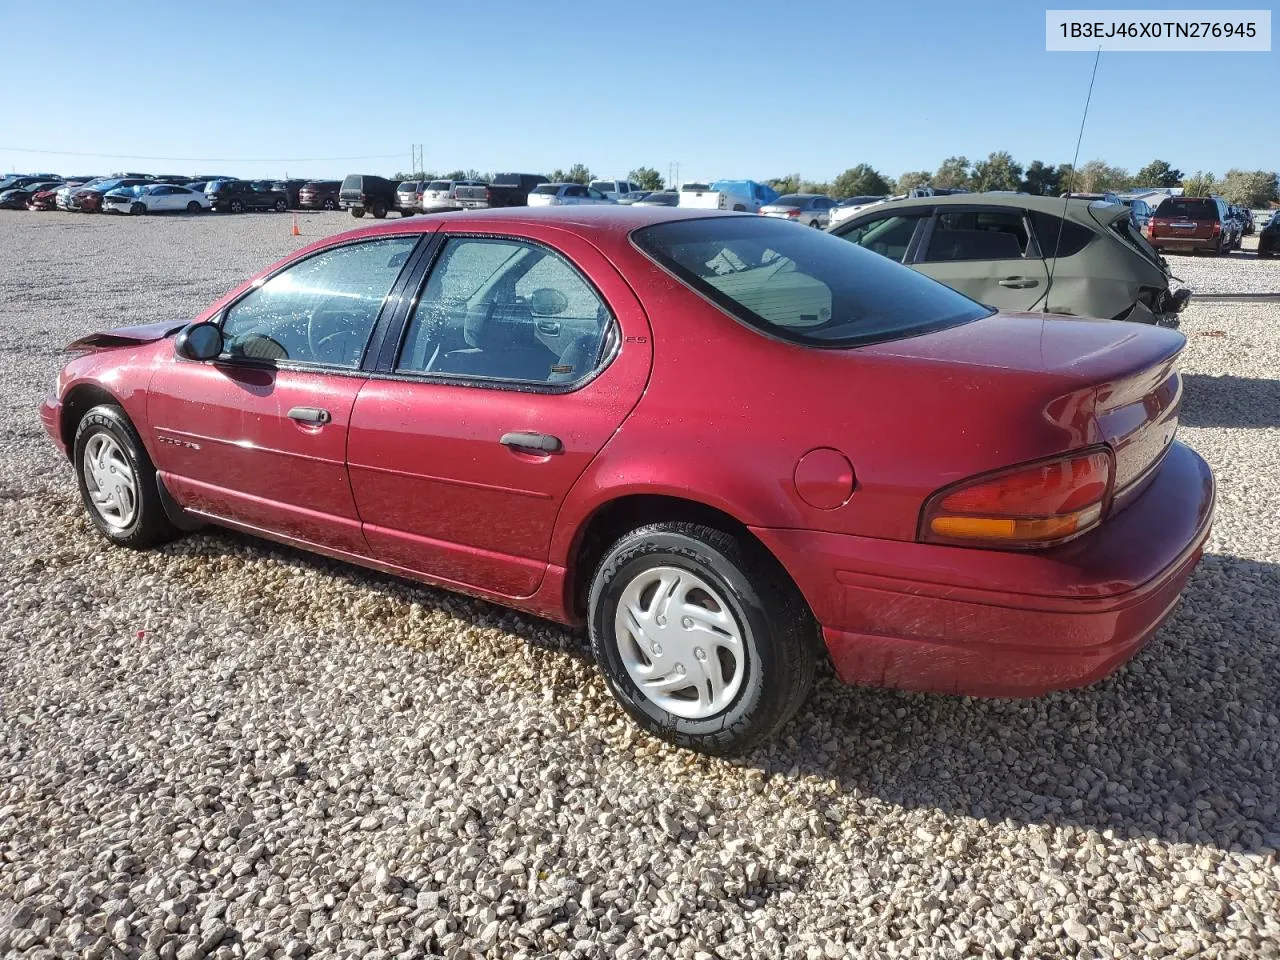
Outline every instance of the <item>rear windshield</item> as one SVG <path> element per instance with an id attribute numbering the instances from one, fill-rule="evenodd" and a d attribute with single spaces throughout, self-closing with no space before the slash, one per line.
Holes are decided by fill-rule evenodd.
<path id="1" fill-rule="evenodd" d="M 823 231 L 795 230 L 791 225 L 766 218 L 716 217 L 664 223 L 636 230 L 632 240 L 644 252 L 735 317 L 768 334 L 789 341 L 824 347 L 845 347 L 912 336 L 969 322 L 994 311 L 919 273 Z"/>
<path id="2" fill-rule="evenodd" d="M 445 180 L 434 180 L 429 183 L 426 189 L 434 191 L 450 190 L 452 185 L 451 181 Z"/>
<path id="3" fill-rule="evenodd" d="M 521 174 L 500 174 L 493 179 L 493 185 L 499 186 L 521 185 Z"/>
<path id="4" fill-rule="evenodd" d="M 851 206 L 868 204 L 883 199 L 882 196 L 876 195 L 874 196 L 857 196 L 844 199 L 839 203 L 843 206 Z"/>
<path id="5" fill-rule="evenodd" d="M 362 187 L 362 181 L 363 179 L 361 175 L 348 175 L 342 182 L 342 190 L 360 190 Z"/>
<path id="6" fill-rule="evenodd" d="M 797 195 L 785 195 L 771 202 L 771 206 L 800 207 L 806 206 L 810 198 Z"/>
<path id="7" fill-rule="evenodd" d="M 561 186 L 553 184 L 543 184 L 534 188 L 531 192 L 535 194 L 546 194 L 555 195 L 559 193 Z"/>
<path id="8" fill-rule="evenodd" d="M 404 181 L 397 188 L 397 192 L 408 193 L 416 192 L 417 188 L 417 181 Z"/>
<path id="9" fill-rule="evenodd" d="M 590 188 L 595 189 L 601 192 L 615 192 L 619 189 L 619 185 L 614 181 L 608 181 L 598 180 L 589 182 Z"/>
<path id="10" fill-rule="evenodd" d="M 1216 204 L 1212 199 L 1194 198 L 1169 198 L 1162 202 L 1158 210 L 1158 216 L 1165 218 L 1180 217 L 1195 220 L 1218 220 L 1218 209 Z"/>

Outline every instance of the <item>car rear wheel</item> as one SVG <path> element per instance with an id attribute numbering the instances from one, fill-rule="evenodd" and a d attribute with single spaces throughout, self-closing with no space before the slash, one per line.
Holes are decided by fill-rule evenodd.
<path id="1" fill-rule="evenodd" d="M 136 202 L 131 205 L 130 213 L 134 215 L 143 215 L 147 213 L 147 208 L 142 202 Z"/>
<path id="2" fill-rule="evenodd" d="M 356 218 L 363 218 L 365 211 L 363 208 L 357 207 L 351 207 L 350 210 L 351 215 Z"/>
<path id="3" fill-rule="evenodd" d="M 759 545 L 714 528 L 692 523 L 659 523 L 640 528 L 619 539 L 608 551 L 594 574 L 589 597 L 589 629 L 594 654 L 615 699 L 643 729 L 674 744 L 712 754 L 740 753 L 773 736 L 798 711 L 812 684 L 817 658 L 817 637 L 813 620 L 794 586 Z"/>
<path id="4" fill-rule="evenodd" d="M 325 199 L 322 204 L 323 209 L 327 211 L 331 211 L 335 209 L 336 206 L 334 201 L 331 199 Z"/>
<path id="5" fill-rule="evenodd" d="M 189 213 L 199 213 L 201 209 L 199 202 L 195 201 L 191 201 L 186 206 L 186 211 Z"/>
<path id="6" fill-rule="evenodd" d="M 82 500 L 91 520 L 102 535 L 114 543 L 135 549 L 143 549 L 172 538 L 177 532 L 165 513 L 158 488 L 155 469 L 128 417 L 119 406 L 104 404 L 92 408 L 79 422 L 73 447 L 73 459 Z"/>
<path id="7" fill-rule="evenodd" d="M 378 201 L 373 204 L 371 209 L 373 217 L 376 219 L 382 219 L 386 217 L 388 211 L 385 203 Z"/>
<path id="8" fill-rule="evenodd" d="M 231 213 L 236 214 L 242 213 L 244 210 L 244 205 L 242 201 L 234 199 L 229 202 L 229 209 Z"/>
<path id="9" fill-rule="evenodd" d="M 273 206 L 273 207 L 276 212 L 281 213 L 286 212 L 288 207 L 287 202 L 282 199 L 278 199 Z"/>
<path id="10" fill-rule="evenodd" d="M 812 228 L 820 228 L 821 225 L 819 221 L 815 219 L 810 221 L 809 226 Z"/>

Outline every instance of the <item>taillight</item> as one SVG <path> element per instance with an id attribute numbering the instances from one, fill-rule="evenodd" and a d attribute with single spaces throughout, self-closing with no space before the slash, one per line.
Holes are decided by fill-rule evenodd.
<path id="1" fill-rule="evenodd" d="M 1211 237 L 1216 237 L 1220 235 L 1222 227 L 1220 223 L 1216 222 L 1212 224 L 1211 231 Z"/>
<path id="2" fill-rule="evenodd" d="M 790 218 L 798 218 L 801 212 L 799 208 L 791 208 L 786 211 L 786 216 Z"/>
<path id="3" fill-rule="evenodd" d="M 487 188 L 485 190 L 485 200 L 488 201 L 492 199 L 491 189 Z"/>
<path id="4" fill-rule="evenodd" d="M 1101 522 L 1110 498 L 1114 474 L 1114 458 L 1108 447 L 1094 447 L 1062 457 L 1026 464 L 967 480 L 938 492 L 927 501 L 922 516 L 920 539 L 932 542 L 1011 549 L 1031 549 L 1058 544 L 1087 532 Z"/>

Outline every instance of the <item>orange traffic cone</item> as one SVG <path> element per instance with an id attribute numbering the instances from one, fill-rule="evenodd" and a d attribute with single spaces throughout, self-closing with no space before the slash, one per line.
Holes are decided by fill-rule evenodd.
<path id="1" fill-rule="evenodd" d="M 301 235 L 296 215 L 293 217 L 293 222 L 291 231 L 291 235 L 296 237 Z"/>

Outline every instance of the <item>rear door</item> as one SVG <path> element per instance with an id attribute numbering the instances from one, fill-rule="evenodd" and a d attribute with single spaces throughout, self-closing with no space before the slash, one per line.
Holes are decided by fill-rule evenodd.
<path id="1" fill-rule="evenodd" d="M 1027 212 L 1021 208 L 967 205 L 937 207 L 910 265 L 915 269 L 982 303 L 1004 310 L 1030 310 L 1044 297 L 1048 286 L 1047 266 L 1036 244 Z"/>
<path id="2" fill-rule="evenodd" d="M 650 349 L 648 323 L 633 293 L 614 268 L 591 244 L 570 235 L 550 232 L 555 246 L 516 236 L 479 236 L 458 232 L 443 239 L 406 325 L 401 347 L 380 358 L 379 368 L 359 393 L 352 416 L 348 455 L 351 483 L 368 542 L 376 559 L 442 582 L 509 597 L 526 597 L 536 592 L 546 572 L 552 531 L 563 497 L 638 401 L 649 373 Z"/>

